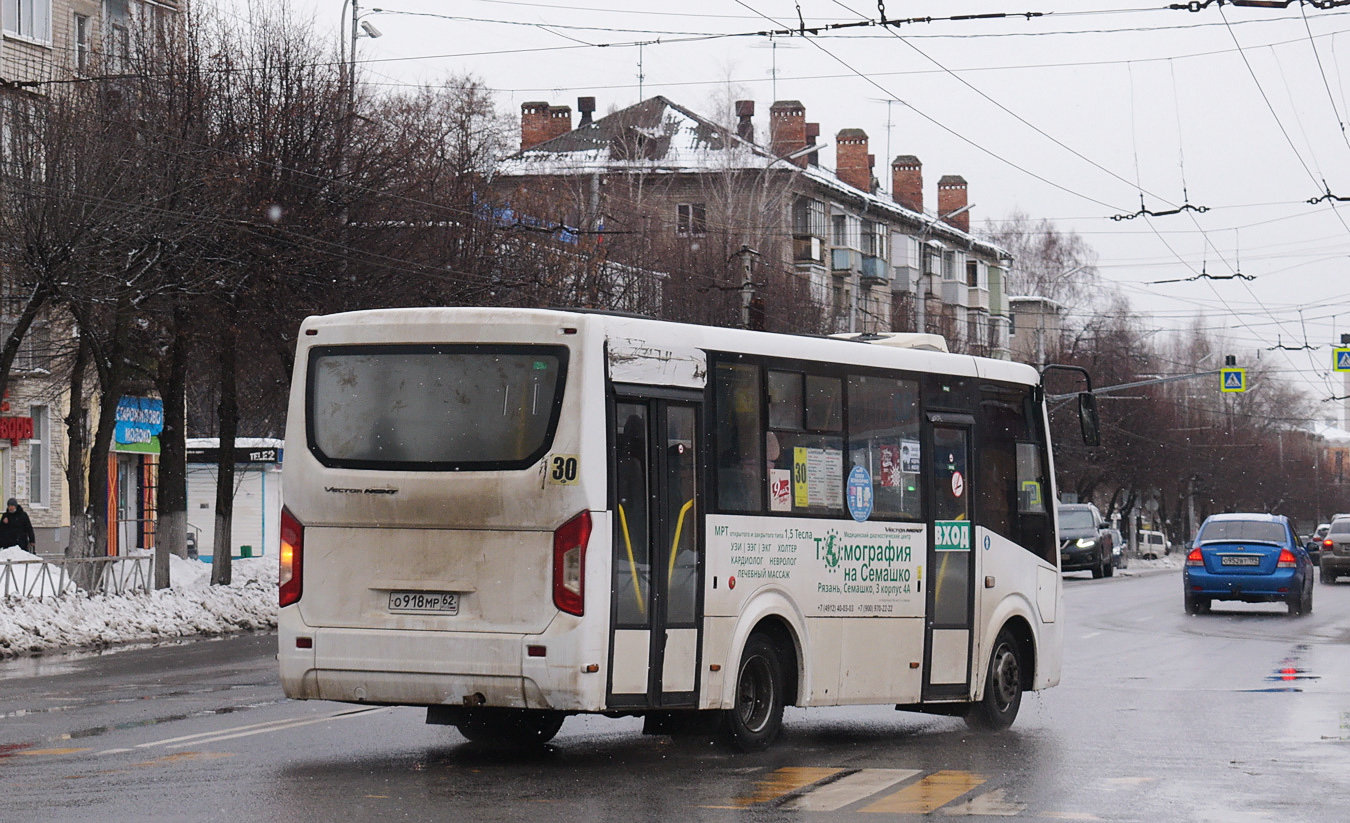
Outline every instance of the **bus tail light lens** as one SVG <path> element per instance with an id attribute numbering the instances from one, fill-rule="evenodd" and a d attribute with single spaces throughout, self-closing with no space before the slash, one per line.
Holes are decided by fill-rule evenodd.
<path id="1" fill-rule="evenodd" d="M 297 602 L 301 597 L 302 573 L 303 526 L 284 506 L 281 513 L 279 569 L 279 605 L 283 607 Z"/>
<path id="2" fill-rule="evenodd" d="M 1277 568 L 1297 568 L 1297 561 L 1293 553 L 1286 549 L 1282 549 L 1277 562 Z"/>
<path id="3" fill-rule="evenodd" d="M 1192 550 L 1188 555 L 1186 559 L 1186 566 L 1203 566 L 1204 564 L 1203 557 L 1200 549 L 1197 547 Z"/>
<path id="4" fill-rule="evenodd" d="M 584 511 L 553 532 L 553 596 L 556 607 L 562 611 L 579 616 L 584 613 L 584 583 L 585 553 L 592 526 L 589 512 Z"/>

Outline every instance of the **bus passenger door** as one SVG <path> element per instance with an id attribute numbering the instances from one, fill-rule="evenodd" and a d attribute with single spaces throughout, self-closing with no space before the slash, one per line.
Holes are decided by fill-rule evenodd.
<path id="1" fill-rule="evenodd" d="M 923 696 L 924 700 L 968 697 L 971 672 L 974 554 L 972 550 L 973 533 L 971 500 L 973 496 L 970 451 L 970 435 L 973 419 L 969 415 L 935 414 L 929 416 L 928 443 L 931 466 L 931 531 L 928 554 L 928 587 L 926 609 L 926 639 Z"/>
<path id="2" fill-rule="evenodd" d="M 698 521 L 699 475 L 699 404 L 691 399 L 622 397 L 616 404 L 613 564 L 612 586 L 613 630 L 610 659 L 609 703 L 617 707 L 692 707 L 697 704 L 702 542 Z"/>

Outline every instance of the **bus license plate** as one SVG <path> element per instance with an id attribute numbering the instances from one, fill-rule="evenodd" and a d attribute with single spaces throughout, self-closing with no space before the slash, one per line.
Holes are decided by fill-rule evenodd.
<path id="1" fill-rule="evenodd" d="M 458 593 L 445 592 L 391 591 L 388 606 L 390 612 L 456 615 L 458 611 Z"/>
<path id="2" fill-rule="evenodd" d="M 1221 557 L 1221 565 L 1230 566 L 1255 566 L 1260 565 L 1261 557 L 1253 555 L 1226 555 Z"/>

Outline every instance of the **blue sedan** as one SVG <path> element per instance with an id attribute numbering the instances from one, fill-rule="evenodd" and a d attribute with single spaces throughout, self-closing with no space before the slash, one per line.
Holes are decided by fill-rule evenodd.
<path id="1" fill-rule="evenodd" d="M 1291 616 L 1312 612 L 1313 573 L 1309 555 L 1299 543 L 1286 517 L 1279 515 L 1243 513 L 1214 515 L 1205 520 L 1186 559 L 1184 574 L 1184 598 L 1187 611 L 1192 614 L 1206 613 L 1214 600 L 1236 600 L 1246 602 L 1285 602 Z"/>

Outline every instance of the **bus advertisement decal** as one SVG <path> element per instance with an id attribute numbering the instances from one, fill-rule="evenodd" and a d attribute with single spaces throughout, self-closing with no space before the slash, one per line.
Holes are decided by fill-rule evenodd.
<path id="1" fill-rule="evenodd" d="M 766 584 L 789 591 L 807 616 L 923 616 L 924 605 L 919 586 L 926 554 L 926 526 L 916 523 L 854 523 L 836 520 L 793 520 L 789 525 L 777 520 L 710 515 L 709 520 L 708 554 L 710 576 L 736 577 L 740 585 L 735 596 L 728 590 L 709 590 L 711 614 L 725 608 L 734 612 L 741 601 Z"/>

